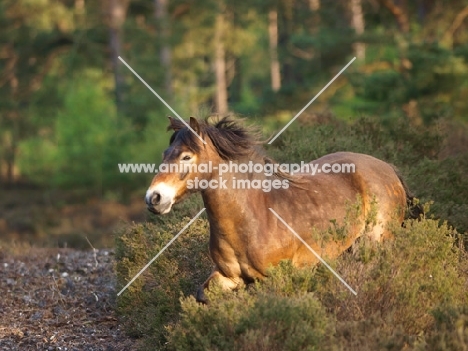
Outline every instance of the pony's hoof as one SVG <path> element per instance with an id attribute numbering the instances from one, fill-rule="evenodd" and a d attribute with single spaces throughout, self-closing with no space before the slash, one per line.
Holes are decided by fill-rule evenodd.
<path id="1" fill-rule="evenodd" d="M 196 301 L 203 304 L 208 304 L 208 300 L 205 295 L 203 286 L 197 290 L 196 297 Z"/>

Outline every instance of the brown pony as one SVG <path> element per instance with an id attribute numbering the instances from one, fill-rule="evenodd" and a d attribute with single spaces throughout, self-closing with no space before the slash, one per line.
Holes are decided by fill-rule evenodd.
<path id="1" fill-rule="evenodd" d="M 404 183 L 392 166 L 371 156 L 348 152 L 340 152 L 327 155 L 310 163 L 317 166 L 316 174 L 300 172 L 293 174 L 278 168 L 271 172 L 240 171 L 232 169 L 222 174 L 221 168 L 229 163 L 238 165 L 249 163 L 273 166 L 278 164 L 264 155 L 256 134 L 235 120 L 225 118 L 213 124 L 190 117 L 190 127 L 207 143 L 205 144 L 181 121 L 171 118 L 168 130 L 173 130 L 169 148 L 164 151 L 163 164 L 168 167 L 177 166 L 168 171 L 158 173 L 152 181 L 145 198 L 149 211 L 158 214 L 168 213 L 173 205 L 190 193 L 201 191 L 210 226 L 209 252 L 215 265 L 215 269 L 197 293 L 197 301 L 206 302 L 203 290 L 208 287 L 211 280 L 216 279 L 224 289 L 235 289 L 243 284 L 265 276 L 267 267 L 278 264 L 282 259 L 290 259 L 295 266 L 312 265 L 319 261 L 269 209 L 271 208 L 323 258 L 335 258 L 351 246 L 357 238 L 365 234 L 377 242 L 389 235 L 388 226 L 391 221 L 403 222 L 406 207 L 413 199 Z M 354 165 L 354 172 L 337 173 L 329 172 L 335 164 L 335 170 L 346 165 Z M 208 172 L 200 172 L 201 164 L 208 165 L 212 166 Z"/>

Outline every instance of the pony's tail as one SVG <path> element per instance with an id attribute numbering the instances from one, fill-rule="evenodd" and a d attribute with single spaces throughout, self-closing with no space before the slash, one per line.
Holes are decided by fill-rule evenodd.
<path id="1" fill-rule="evenodd" d="M 417 199 L 414 196 L 409 189 L 406 183 L 401 175 L 396 168 L 395 171 L 404 189 L 406 195 L 407 211 L 407 218 L 414 219 L 421 219 L 424 214 L 424 209 L 422 205 L 418 203 Z"/>

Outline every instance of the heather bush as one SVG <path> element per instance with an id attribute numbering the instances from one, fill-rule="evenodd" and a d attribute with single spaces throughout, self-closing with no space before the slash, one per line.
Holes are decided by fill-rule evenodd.
<path id="1" fill-rule="evenodd" d="M 341 151 L 348 151 L 368 154 L 395 165 L 401 173 L 412 191 L 421 202 L 435 201 L 432 207 L 434 217 L 447 221 L 461 233 L 468 232 L 468 218 L 465 214 L 468 210 L 468 148 L 452 145 L 457 142 L 451 139 L 460 127 L 444 121 L 427 126 L 422 125 L 416 126 L 403 119 L 380 121 L 376 119 L 364 117 L 350 124 L 337 120 L 332 116 L 326 115 L 319 118 L 319 122 L 306 118 L 294 125 L 275 142 L 269 151 L 272 156 L 281 162 L 308 162 L 330 153 Z M 448 148 L 456 148 L 457 152 L 447 157 Z M 458 141 L 465 142 L 460 135 Z"/>
<path id="2" fill-rule="evenodd" d="M 388 344 L 402 345 L 408 342 L 415 347 L 427 336 L 431 336 L 438 332 L 436 313 L 447 309 L 467 307 L 468 269 L 466 253 L 457 240 L 459 234 L 444 223 L 429 219 L 419 221 L 407 221 L 406 228 L 396 227 L 393 230 L 394 239 L 378 245 L 362 240 L 354 246 L 354 253 L 344 254 L 337 261 L 337 270 L 358 293 L 356 297 L 347 294 L 341 283 L 331 277 L 321 281 L 316 292 L 320 300 L 336 317 L 337 338 L 341 339 L 340 343 L 346 345 L 346 349 L 381 349 Z M 365 328 L 371 332 L 372 337 L 366 337 L 362 332 Z M 367 346 L 360 347 L 364 342 Z M 369 327 L 369 320 L 373 321 Z"/>
<path id="3" fill-rule="evenodd" d="M 269 279 L 233 293 L 214 289 L 208 293 L 210 300 L 210 306 L 199 305 L 192 297 L 182 299 L 182 316 L 180 322 L 172 328 L 170 335 L 170 347 L 175 350 L 253 350 L 319 350 L 333 335 L 333 321 L 315 295 L 311 292 L 314 269 L 300 270 L 293 268 L 291 262 L 284 261 L 278 267 L 269 271 Z"/>
<path id="4" fill-rule="evenodd" d="M 181 296 L 193 294 L 197 288 L 209 274 L 212 267 L 208 256 L 207 237 L 208 228 L 206 220 L 199 218 L 155 261 L 151 266 L 134 281 L 122 295 L 117 298 L 118 311 L 129 334 L 136 337 L 145 337 L 146 342 L 159 348 L 165 346 L 167 333 L 166 327 L 178 320 L 178 315 L 181 310 L 179 300 Z M 183 227 L 191 218 L 185 217 L 179 212 L 172 216 L 178 219 L 175 225 L 166 218 L 161 220 L 157 224 L 151 223 L 125 225 L 116 236 L 116 250 L 118 286 L 119 290 L 125 286 Z"/>
<path id="5" fill-rule="evenodd" d="M 369 119 L 358 120 L 351 125 L 332 119 L 325 124 L 302 125 L 300 130 L 289 130 L 268 152 L 281 162 L 311 160 L 331 152 L 346 150 L 371 154 L 394 164 L 401 170 L 411 189 L 422 202 L 432 203 L 431 208 L 421 221 L 408 220 L 403 227 L 397 226 L 390 228 L 394 238 L 378 245 L 363 237 L 349 250 L 329 263 L 347 283 L 357 291 L 356 297 L 322 265 L 298 269 L 286 261 L 270 269 L 268 277 L 235 292 L 224 292 L 215 286 L 207 294 L 210 301 L 208 306 L 197 304 L 193 296 L 197 288 L 208 276 L 212 268 L 208 253 L 208 222 L 201 217 L 167 249 L 118 299 L 119 312 L 126 329 L 132 335 L 142 337 L 142 350 L 389 350 L 441 350 L 466 348 L 468 335 L 468 258 L 463 244 L 466 240 L 468 200 L 468 153 L 441 157 L 441 151 L 444 147 L 444 136 L 437 128 L 406 125 L 400 122 L 381 124 Z M 117 270 L 119 287 L 123 287 L 202 207 L 199 196 L 177 205 L 168 216 L 150 216 L 150 223 L 127 225 L 117 235 Z"/>
<path id="6" fill-rule="evenodd" d="M 296 269 L 287 261 L 270 270 L 267 278 L 235 292 L 223 292 L 216 286 L 206 293 L 211 303 L 207 306 L 198 304 L 192 296 L 198 286 L 209 274 L 210 264 L 207 254 L 206 220 L 199 220 L 141 276 L 119 299 L 119 308 L 128 331 L 134 336 L 144 336 L 144 350 L 152 345 L 157 349 L 184 350 L 349 350 L 401 349 L 405 344 L 416 350 L 425 349 L 434 342 L 441 345 L 451 340 L 450 326 L 466 323 L 468 268 L 466 253 L 457 241 L 458 233 L 446 225 L 430 218 L 421 221 L 407 221 L 406 227 L 393 227 L 394 239 L 380 245 L 362 239 L 348 252 L 329 264 L 359 293 L 355 297 L 323 266 Z M 119 238 L 120 244 L 118 271 L 119 276 L 127 282 L 172 236 L 170 229 L 161 232 L 152 224 L 130 226 Z M 181 225 L 172 228 L 176 232 Z"/>

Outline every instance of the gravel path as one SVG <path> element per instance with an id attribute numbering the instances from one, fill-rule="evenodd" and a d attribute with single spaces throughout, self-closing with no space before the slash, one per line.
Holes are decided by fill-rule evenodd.
<path id="1" fill-rule="evenodd" d="M 4 251 L 0 251 L 0 350 L 56 350 L 91 351 L 132 350 L 136 348 L 136 341 L 126 337 L 120 328 L 113 308 L 116 294 L 115 290 L 114 257 L 112 250 L 81 251 L 69 249 L 43 249 L 31 248 L 20 254 L 13 255 Z"/>

